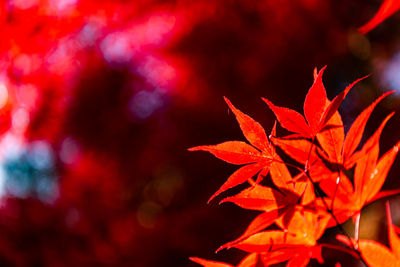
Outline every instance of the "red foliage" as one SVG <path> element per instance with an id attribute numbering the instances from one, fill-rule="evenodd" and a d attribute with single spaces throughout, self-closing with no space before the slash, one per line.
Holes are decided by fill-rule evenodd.
<path id="1" fill-rule="evenodd" d="M 238 110 L 228 100 L 227 102 L 234 113 L 246 138 L 254 147 L 239 141 L 226 142 L 215 146 L 199 146 L 188 150 L 194 151 L 201 150 L 210 152 L 219 158 L 233 164 L 246 164 L 231 176 L 212 198 L 230 188 L 247 181 L 250 186 L 234 196 L 226 198 L 220 202 L 232 202 L 242 208 L 263 211 L 249 225 L 243 234 L 235 240 L 224 245 L 220 249 L 234 247 L 249 253 L 252 260 L 237 266 L 256 266 L 258 260 L 267 266 L 287 261 L 287 266 L 306 266 L 311 259 L 317 259 L 320 263 L 324 262 L 321 252 L 322 247 L 327 246 L 341 250 L 345 249 L 331 244 L 326 244 L 318 241 L 328 227 L 338 227 L 342 231 L 340 225 L 350 217 L 354 217 L 358 226 L 361 211 L 365 205 L 376 199 L 397 154 L 400 147 L 400 141 L 379 159 L 379 142 L 382 130 L 393 113 L 387 116 L 373 135 L 356 151 L 362 137 L 366 122 L 378 102 L 390 93 L 384 94 L 368 107 L 358 116 L 345 137 L 343 123 L 337 109 L 349 91 L 360 79 L 350 85 L 332 101 L 328 101 L 322 80 L 323 68 L 316 77 L 304 101 L 304 111 L 307 122 L 300 114 L 292 110 L 275 106 L 270 101 L 263 99 L 274 112 L 281 126 L 296 134 L 277 138 L 274 128 L 268 140 L 261 125 Z M 349 245 L 346 251 L 358 259 L 360 258 L 372 266 L 394 266 L 398 263 L 397 244 L 400 240 L 394 232 L 388 207 L 389 237 L 394 254 L 376 242 L 369 240 L 358 240 L 358 228 L 356 228 L 356 241 L 354 245 L 346 234 L 343 238 Z M 297 176 L 292 178 L 288 168 L 293 166 L 284 162 L 275 151 L 276 145 L 301 165 L 296 166 Z M 192 257 L 192 260 L 204 266 L 232 266 Z M 269 172 L 272 182 L 267 186 L 260 184 Z M 348 179 L 348 170 L 354 168 L 354 178 Z M 281 229 L 277 230 L 268 229 L 273 224 Z M 382 259 L 388 263 L 382 265 Z M 387 196 L 393 193 L 381 194 Z M 257 177 L 255 182 L 252 177 Z"/>
<path id="2" fill-rule="evenodd" d="M 205 208 L 196 205 L 212 185 L 199 170 L 199 165 L 185 150 L 190 144 L 212 143 L 216 131 L 206 131 L 204 125 L 214 124 L 224 134 L 230 128 L 222 122 L 221 107 L 212 103 L 223 94 L 231 98 L 265 94 L 268 83 L 268 100 L 281 96 L 295 104 L 301 91 L 295 90 L 289 95 L 275 88 L 298 88 L 307 70 L 326 61 L 333 66 L 346 57 L 346 67 L 333 74 L 335 82 L 347 80 L 351 70 L 359 69 L 357 49 L 370 48 L 372 52 L 388 51 L 384 42 L 375 50 L 374 42 L 350 30 L 361 21 L 353 12 L 354 2 L 358 10 L 366 4 L 360 0 L 342 3 L 334 0 L 193 1 L 177 0 L 8 0 L 0 2 L 0 236 L 0 266 L 163 266 L 187 266 L 187 257 L 200 249 L 208 250 L 211 240 L 204 235 L 213 227 L 214 234 L 223 235 L 235 230 L 235 224 L 228 224 L 222 229 L 210 220 L 204 228 Z M 330 101 L 323 85 L 321 69 L 306 97 L 303 114 L 267 102 L 276 115 L 282 127 L 294 132 L 289 136 L 277 136 L 274 129 L 269 137 L 260 124 L 239 110 L 226 99 L 230 112 L 234 114 L 247 141 L 232 141 L 211 146 L 199 146 L 191 150 L 205 150 L 224 160 L 237 165 L 237 169 L 209 200 L 231 189 L 240 190 L 249 182 L 251 186 L 221 200 L 247 209 L 262 212 L 234 240 L 223 245 L 219 249 L 238 247 L 250 252 L 240 266 L 287 261 L 296 266 L 304 264 L 310 259 L 322 261 L 320 238 L 324 228 L 336 225 L 332 213 L 340 223 L 358 212 L 362 207 L 376 199 L 391 195 L 396 191 L 377 192 L 384 181 L 397 149 L 392 149 L 379 160 L 377 144 L 382 128 L 358 151 L 366 123 L 372 111 L 385 94 L 361 113 L 345 137 L 342 121 L 337 109 L 355 82 Z M 269 255 L 258 253 L 268 245 L 254 245 L 250 241 L 266 229 L 264 236 L 277 241 Z M 236 215 L 217 211 L 211 217 L 223 221 L 227 214 L 236 219 Z M 300 164 L 286 165 L 289 156 Z M 333 207 L 330 215 L 322 201 Z M 315 190 L 322 190 L 324 199 L 315 194 Z M 376 171 L 373 180 L 364 175 Z M 307 226 L 316 223 L 321 225 L 314 230 Z M 290 243 L 281 248 L 287 237 Z M 202 163 L 200 168 L 207 169 L 207 163 Z M 363 97 L 372 90 L 364 90 Z M 349 114 L 342 114 L 345 122 Z"/>

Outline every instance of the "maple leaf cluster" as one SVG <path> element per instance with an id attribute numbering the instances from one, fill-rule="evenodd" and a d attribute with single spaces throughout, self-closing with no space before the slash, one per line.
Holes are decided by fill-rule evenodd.
<path id="1" fill-rule="evenodd" d="M 266 266 L 286 261 L 288 266 L 306 266 L 312 258 L 323 264 L 322 248 L 327 247 L 347 252 L 356 258 L 371 266 L 396 266 L 400 264 L 400 257 L 398 251 L 400 242 L 388 213 L 389 236 L 393 253 L 375 241 L 358 239 L 358 228 L 363 207 L 375 200 L 399 193 L 399 189 L 388 192 L 380 191 L 400 147 L 400 141 L 379 158 L 379 140 L 384 127 L 393 114 L 389 114 L 374 133 L 360 146 L 366 124 L 377 104 L 392 92 L 386 92 L 360 113 L 345 135 L 344 126 L 338 108 L 352 87 L 365 77 L 357 80 L 347 87 L 331 101 L 327 97 L 322 78 L 325 67 L 318 72 L 314 69 L 314 81 L 304 101 L 304 116 L 292 109 L 277 106 L 267 99 L 263 99 L 275 115 L 280 126 L 292 133 L 286 136 L 276 136 L 276 123 L 268 137 L 261 124 L 239 110 L 225 97 L 226 103 L 234 114 L 248 143 L 241 141 L 229 141 L 215 145 L 198 146 L 188 149 L 192 151 L 206 151 L 227 162 L 240 166 L 212 196 L 209 202 L 226 190 L 247 182 L 249 186 L 237 194 L 222 199 L 220 203 L 231 202 L 244 209 L 262 212 L 252 220 L 242 235 L 234 240 L 223 245 L 218 249 L 236 248 L 249 253 L 237 266 L 257 266 L 262 263 Z M 338 238 L 345 246 L 324 243 L 319 241 L 327 228 L 338 227 L 343 234 Z M 356 237 L 351 239 L 344 231 L 341 224 L 353 217 L 356 227 Z M 198 258 L 190 259 L 206 267 L 227 266 L 232 265 Z M 279 154 L 279 150 L 294 160 L 296 164 L 285 162 Z"/>
<path id="2" fill-rule="evenodd" d="M 129 1 L 119 0 L 3 0 L 0 15 L 2 40 L 0 46 L 0 172 L 6 174 L 5 189 L 0 210 L 0 265 L 22 266 L 41 265 L 47 266 L 81 264 L 132 265 L 141 266 L 168 264 L 187 260 L 182 254 L 192 245 L 206 247 L 197 230 L 195 235 L 189 231 L 199 224 L 201 211 L 194 209 L 192 193 L 197 192 L 196 183 L 188 183 L 184 174 L 194 168 L 181 153 L 188 144 L 184 142 L 199 132 L 192 120 L 204 122 L 211 115 L 219 116 L 217 111 L 200 109 L 211 97 L 229 92 L 232 97 L 245 86 L 250 90 L 263 90 L 266 82 L 281 86 L 273 70 L 293 67 L 293 60 L 303 63 L 294 68 L 303 70 L 328 57 L 337 58 L 347 51 L 339 43 L 346 39 L 349 25 L 334 8 L 335 1 L 292 0 L 238 1 L 228 3 L 199 0 L 194 1 L 172 0 Z M 296 135 L 282 138 L 273 133 L 269 138 L 261 127 L 227 101 L 231 109 L 241 120 L 243 129 L 254 129 L 246 135 L 248 142 L 235 142 L 207 148 L 211 152 L 239 166 L 238 170 L 214 195 L 210 201 L 225 191 L 247 181 L 253 185 L 240 194 L 222 200 L 262 212 L 241 236 L 220 248 L 235 247 L 271 225 L 278 226 L 270 234 L 274 240 L 279 240 L 282 231 L 293 236 L 305 234 L 311 237 L 306 240 L 296 238 L 301 245 L 292 245 L 276 253 L 275 262 L 284 251 L 286 256 L 312 253 L 317 258 L 321 246 L 307 247 L 302 243 L 313 244 L 323 229 L 308 229 L 300 215 L 305 212 L 311 221 L 334 226 L 352 216 L 364 205 L 384 195 L 379 193 L 372 198 L 375 182 L 368 185 L 364 191 L 349 188 L 352 183 L 363 189 L 368 182 L 342 178 L 337 188 L 334 177 L 348 175 L 362 155 L 370 151 L 376 154 L 373 140 L 362 152 L 356 151 L 355 136 L 361 127 L 356 127 L 345 141 L 331 123 L 337 116 L 335 111 L 347 91 L 328 104 L 323 102 L 324 95 L 309 98 L 304 119 L 300 114 L 279 112 L 282 126 L 289 128 Z M 398 1 L 387 0 L 370 30 L 398 9 Z M 374 164 L 378 170 L 386 171 L 386 166 L 372 155 L 358 173 L 368 173 Z M 282 151 L 300 163 L 296 167 L 283 164 L 278 154 Z M 44 168 L 35 168 L 35 156 L 46 159 L 49 165 Z M 262 253 L 250 253 L 242 265 L 258 260 Z M 335 144 L 329 145 L 328 127 L 336 135 Z M 289 81 L 293 85 L 302 73 L 296 72 Z M 21 152 L 17 158 L 8 159 L 16 150 Z M 328 25 L 335 25 L 334 30 L 325 31 Z M 274 186 L 266 186 L 265 181 L 274 181 Z M 346 236 L 348 252 L 353 250 Z M 297 43 L 301 50 L 293 49 L 292 43 Z M 281 110 L 270 102 L 271 109 Z M 312 94 L 321 94 L 317 87 Z M 315 184 L 310 183 L 307 173 Z"/>

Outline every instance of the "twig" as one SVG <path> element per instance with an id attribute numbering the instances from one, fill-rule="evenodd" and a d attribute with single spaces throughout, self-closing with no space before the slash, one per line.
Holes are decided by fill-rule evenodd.
<path id="1" fill-rule="evenodd" d="M 307 160 L 304 168 L 304 172 L 309 180 L 313 185 L 317 194 L 320 198 L 326 210 L 331 216 L 334 220 L 340 232 L 348 239 L 351 246 L 351 249 L 355 251 L 359 257 L 361 261 L 366 267 L 368 266 L 367 264 L 362 257 L 360 252 L 359 251 L 354 245 L 351 238 L 345 231 L 334 214 L 333 211 L 333 207 L 332 205 L 332 209 L 329 207 L 323 196 L 323 192 L 321 190 L 316 184 L 311 177 L 309 173 L 309 167 L 308 165 L 313 146 L 315 141 L 315 137 L 313 137 Z"/>

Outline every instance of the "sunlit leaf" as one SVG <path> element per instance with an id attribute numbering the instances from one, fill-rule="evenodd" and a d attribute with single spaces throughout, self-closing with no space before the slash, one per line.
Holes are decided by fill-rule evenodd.
<path id="1" fill-rule="evenodd" d="M 298 133 L 305 137 L 312 137 L 312 131 L 301 114 L 293 110 L 287 108 L 275 106 L 273 103 L 268 100 L 264 98 L 262 98 L 267 104 L 274 113 L 281 126 L 289 131 L 293 132 Z"/>
<path id="2" fill-rule="evenodd" d="M 258 173 L 259 173 L 257 181 L 258 182 L 268 173 L 274 156 L 273 149 L 268 140 L 264 130 L 260 124 L 234 107 L 232 103 L 226 98 L 225 99 L 228 105 L 235 115 L 238 122 L 245 136 L 254 147 L 244 142 L 238 141 L 228 141 L 220 144 L 200 146 L 189 148 L 189 151 L 206 151 L 211 153 L 218 158 L 230 163 L 239 165 L 248 164 L 240 168 L 230 176 L 227 180 L 211 197 L 208 202 L 224 191 L 243 183 L 250 179 Z"/>
<path id="3" fill-rule="evenodd" d="M 188 149 L 190 151 L 206 151 L 212 153 L 216 157 L 225 161 L 229 163 L 241 165 L 244 164 L 253 163 L 259 161 L 264 161 L 268 158 L 261 153 L 253 147 L 244 142 L 238 141 L 229 141 L 216 145 L 199 146 Z"/>
<path id="4" fill-rule="evenodd" d="M 317 133 L 321 124 L 321 120 L 323 116 L 324 112 L 326 108 L 326 104 L 327 97 L 325 88 L 322 82 L 323 73 L 326 68 L 325 65 L 319 72 L 313 84 L 309 90 L 306 96 L 304 103 L 304 114 L 311 129 L 312 133 Z"/>
<path id="5" fill-rule="evenodd" d="M 251 253 L 242 260 L 237 266 L 238 267 L 257 267 L 257 263 L 260 262 L 260 258 L 259 254 L 255 253 Z"/>
<path id="6" fill-rule="evenodd" d="M 304 164 L 309 160 L 312 164 L 314 162 L 319 158 L 315 152 L 316 146 L 313 146 L 309 140 L 303 139 L 296 139 L 280 138 L 276 138 L 271 138 L 272 143 L 279 147 L 288 155 L 292 158 L 299 162 L 299 163 Z"/>
<path id="7" fill-rule="evenodd" d="M 393 253 L 400 262 L 400 239 L 398 235 L 397 235 L 392 221 L 389 203 L 387 201 L 386 205 L 386 209 L 387 221 L 388 229 L 389 241 L 391 249 L 392 249 Z"/>
<path id="8" fill-rule="evenodd" d="M 229 189 L 245 182 L 250 178 L 257 174 L 263 167 L 262 165 L 255 163 L 257 164 L 252 164 L 246 165 L 240 168 L 232 174 L 222 186 L 212 195 L 208 201 L 209 202 L 221 193 Z"/>
<path id="9" fill-rule="evenodd" d="M 338 163 L 342 162 L 342 150 L 344 139 L 344 134 L 343 123 L 340 114 L 337 112 L 332 115 L 330 119 L 326 124 L 328 126 L 333 126 L 331 127 L 327 127 L 323 129 L 317 134 L 317 138 L 320 144 L 323 149 L 327 154 L 329 158 L 330 162 Z"/>
<path id="10" fill-rule="evenodd" d="M 271 178 L 274 183 L 277 187 L 289 189 L 287 190 L 293 190 L 293 184 L 290 184 L 291 180 L 292 182 L 292 177 L 286 165 L 278 155 L 274 155 L 274 160 L 271 164 L 270 168 L 270 172 Z"/>
<path id="11" fill-rule="evenodd" d="M 303 267 L 307 266 L 310 260 L 310 256 L 309 253 L 305 252 L 306 253 L 301 253 L 297 255 L 288 261 L 286 267 Z"/>
<path id="12" fill-rule="evenodd" d="M 369 106 L 365 109 L 363 111 L 356 119 L 351 126 L 346 136 L 344 143 L 343 152 L 343 156 L 345 160 L 349 160 L 354 151 L 356 150 L 360 142 L 367 122 L 372 112 L 378 103 L 389 94 L 393 93 L 393 91 L 384 94 L 377 99 Z"/>
<path id="13" fill-rule="evenodd" d="M 217 251 L 221 250 L 225 248 L 229 248 L 252 235 L 257 233 L 263 230 L 272 224 L 279 215 L 280 217 L 280 211 L 278 210 L 270 210 L 272 211 L 262 213 L 257 216 L 249 225 L 243 234 L 239 237 L 233 241 L 227 243 L 220 247 Z"/>
<path id="14" fill-rule="evenodd" d="M 250 117 L 234 107 L 234 106 L 225 96 L 225 100 L 229 107 L 235 115 L 242 131 L 247 140 L 254 146 L 262 151 L 266 151 L 271 152 L 270 145 L 266 135 L 265 131 L 261 125 Z"/>
<path id="15" fill-rule="evenodd" d="M 365 185 L 364 191 L 366 196 L 366 201 L 371 200 L 380 190 L 394 161 L 395 158 L 398 153 L 400 145 L 399 141 L 392 149 L 387 152 L 382 156 L 373 172 L 370 176 Z"/>
<path id="16" fill-rule="evenodd" d="M 374 173 L 378 170 L 375 170 L 379 154 L 379 142 L 382 131 L 388 121 L 393 115 L 393 113 L 388 115 L 375 132 L 368 140 L 364 145 L 362 149 L 364 155 L 357 163 L 355 170 L 354 179 L 354 184 L 356 197 L 359 199 L 361 205 L 363 205 L 367 199 L 372 197 L 366 189 L 367 184 L 372 182 L 373 184 L 377 186 L 379 182 L 379 179 L 371 180 L 375 177 Z M 377 193 L 380 189 L 383 183 L 382 182 L 375 193 Z M 383 182 L 386 177 L 386 174 L 383 178 Z"/>
<path id="17" fill-rule="evenodd" d="M 197 263 L 203 266 L 204 267 L 234 267 L 231 265 L 226 263 L 214 261 L 208 260 L 203 259 L 195 257 L 190 257 L 189 259 L 192 261 Z"/>
<path id="18" fill-rule="evenodd" d="M 390 267 L 396 267 L 400 266 L 399 260 L 394 256 L 390 250 L 381 244 L 375 241 L 371 240 L 359 240 L 359 246 L 362 256 L 367 263 L 372 267 L 381 267 L 385 266 Z"/>
<path id="19" fill-rule="evenodd" d="M 284 248 L 291 245 L 304 245 L 302 238 L 298 237 L 294 235 L 283 231 L 276 230 L 266 231 L 255 234 L 244 240 L 232 246 L 248 252 L 256 252 L 258 253 L 267 252 L 271 250 L 275 250 L 280 248 Z"/>
<path id="20" fill-rule="evenodd" d="M 258 210 L 267 212 L 276 209 L 280 209 L 286 206 L 295 204 L 299 200 L 300 196 L 293 192 L 283 189 L 279 191 L 265 186 L 260 185 L 256 185 L 243 190 L 235 196 L 228 197 L 222 200 L 221 203 L 226 202 L 231 202 L 243 208 L 248 209 Z"/>

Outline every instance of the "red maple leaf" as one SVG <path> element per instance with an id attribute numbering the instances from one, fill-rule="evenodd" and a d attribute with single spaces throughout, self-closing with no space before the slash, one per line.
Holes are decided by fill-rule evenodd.
<path id="1" fill-rule="evenodd" d="M 306 266 L 311 258 L 315 258 L 322 262 L 321 247 L 317 242 L 324 232 L 326 228 L 329 218 L 318 213 L 312 210 L 303 209 L 299 206 L 297 210 L 291 216 L 288 223 L 284 222 L 285 218 L 281 217 L 277 224 L 283 230 L 274 230 L 259 232 L 231 246 L 252 253 L 267 253 L 263 260 L 265 265 L 275 264 L 284 261 L 288 261 L 289 266 Z"/>
<path id="2" fill-rule="evenodd" d="M 229 248 L 241 241 L 263 230 L 283 217 L 284 219 L 281 224 L 283 229 L 286 228 L 297 209 L 302 209 L 302 207 L 314 202 L 315 196 L 313 186 L 309 181 L 292 183 L 297 179 L 305 174 L 301 173 L 293 179 L 285 164 L 284 164 L 276 154 L 275 159 L 279 158 L 279 160 L 275 160 L 271 165 L 270 170 L 271 179 L 277 187 L 276 189 L 269 187 L 256 184 L 242 191 L 236 195 L 224 199 L 219 203 L 227 202 L 231 202 L 245 209 L 263 211 L 263 213 L 259 214 L 249 225 L 243 234 L 233 241 L 227 243 L 219 248 L 218 251 L 224 248 Z"/>
<path id="3" fill-rule="evenodd" d="M 364 145 L 359 151 L 355 152 L 361 140 L 367 121 L 376 105 L 385 97 L 393 92 L 389 92 L 384 94 L 375 101 L 360 114 L 350 128 L 344 139 L 343 125 L 338 112 L 330 119 L 337 122 L 328 125 L 336 125 L 339 127 L 332 127 L 328 130 L 323 130 L 316 136 L 322 148 L 305 139 L 281 138 L 271 137 L 272 142 L 279 147 L 286 153 L 301 164 L 306 165 L 308 161 L 310 176 L 314 182 L 320 182 L 320 186 L 323 190 L 331 199 L 326 199 L 329 202 L 335 201 L 335 207 L 348 215 L 337 215 L 344 220 L 356 212 L 360 211 L 363 206 L 373 200 L 383 184 L 384 180 L 397 152 L 398 144 L 386 155 L 382 158 L 382 162 L 377 163 L 379 152 L 379 139 L 384 126 L 393 114 L 390 114 L 384 121 L 375 133 Z M 354 182 L 354 186 L 343 172 L 343 170 L 353 167 L 356 163 Z M 330 131 L 326 134 L 325 135 L 325 131 Z"/>
<path id="4" fill-rule="evenodd" d="M 364 154 L 368 152 L 368 149 L 355 152 L 361 140 L 367 122 L 373 110 L 380 101 L 395 91 L 391 91 L 384 94 L 377 99 L 360 114 L 351 126 L 345 138 L 343 124 L 339 113 L 337 111 L 328 123 L 326 129 L 317 134 L 317 138 L 322 148 L 315 146 L 308 140 L 290 136 L 282 138 L 271 136 L 272 142 L 283 150 L 287 154 L 300 163 L 304 165 L 309 161 L 309 167 L 314 167 L 310 170 L 316 174 L 315 177 L 322 176 L 327 172 L 326 164 L 323 163 L 323 159 L 333 164 L 340 165 L 342 169 L 350 169 Z M 318 178 L 314 181 L 322 180 Z"/>
<path id="5" fill-rule="evenodd" d="M 314 82 L 307 95 L 304 104 L 304 117 L 293 110 L 276 106 L 269 101 L 264 99 L 275 114 L 281 126 L 295 134 L 284 137 L 276 137 L 275 125 L 268 139 L 261 125 L 237 109 L 225 98 L 228 105 L 235 115 L 246 138 L 250 144 L 238 141 L 232 141 L 212 146 L 199 146 L 188 150 L 201 150 L 208 151 L 217 157 L 233 164 L 244 165 L 230 177 L 211 198 L 226 190 L 248 180 L 250 186 L 234 196 L 224 198 L 220 203 L 231 202 L 245 209 L 261 211 L 250 223 L 241 236 L 219 248 L 236 248 L 249 253 L 247 262 L 255 266 L 261 263 L 266 266 L 287 261 L 287 266 L 307 266 L 312 258 L 322 263 L 321 247 L 342 250 L 358 258 L 362 257 L 373 265 L 379 263 L 380 257 L 387 257 L 380 262 L 399 266 L 397 256 L 378 243 L 367 240 L 360 240 L 360 251 L 357 244 L 353 244 L 350 237 L 346 236 L 350 249 L 317 242 L 327 228 L 337 225 L 344 235 L 340 224 L 352 216 L 359 220 L 362 207 L 378 198 L 398 193 L 400 190 L 379 193 L 400 147 L 400 141 L 391 149 L 379 158 L 379 143 L 381 134 L 386 124 L 394 113 L 389 114 L 370 138 L 358 150 L 366 124 L 373 110 L 380 101 L 392 92 L 385 93 L 376 100 L 359 115 L 345 136 L 343 124 L 338 108 L 349 91 L 361 78 L 351 84 L 330 102 L 327 98 L 322 79 L 324 68 L 317 74 L 315 69 Z M 233 265 L 196 258 L 191 259 L 207 267 L 227 267 Z M 277 146 L 305 168 L 286 163 L 276 152 Z M 392 249 L 400 253 L 400 239 L 390 227 L 390 235 Z M 272 183 L 267 186 L 260 183 L 269 173 Z M 298 171 L 297 175 L 292 177 L 288 166 Z M 353 167 L 355 172 L 352 180 L 347 177 Z M 280 229 L 269 230 L 272 223 Z M 251 179 L 257 175 L 257 180 Z"/>
<path id="6" fill-rule="evenodd" d="M 322 77 L 326 66 L 321 69 L 317 75 L 314 74 L 314 82 L 305 98 L 303 109 L 304 109 L 305 118 L 298 112 L 288 108 L 275 106 L 272 102 L 264 98 L 263 99 L 274 113 L 276 115 L 277 119 L 282 127 L 303 137 L 308 138 L 314 138 L 320 132 L 335 113 L 349 91 L 356 83 L 365 78 L 365 77 L 357 80 L 348 86 L 347 88 L 334 98 L 331 103 L 327 98 L 325 88 L 322 81 Z"/>
<path id="7" fill-rule="evenodd" d="M 387 220 L 390 249 L 380 243 L 373 240 L 366 240 L 362 239 L 358 241 L 358 244 L 361 255 L 367 264 L 372 267 L 393 266 L 400 266 L 400 238 L 397 234 L 396 227 L 392 222 L 390 208 L 388 201 L 386 207 Z M 348 246 L 351 246 L 347 238 L 345 238 L 341 235 L 337 235 L 337 239 L 342 242 Z M 353 240 L 351 241 L 356 245 L 357 241 Z"/>
<path id="8" fill-rule="evenodd" d="M 234 107 L 229 100 L 225 98 L 226 102 L 235 115 L 238 122 L 244 135 L 251 145 L 241 141 L 229 141 L 215 145 L 198 146 L 189 149 L 189 151 L 196 151 L 200 150 L 207 151 L 213 154 L 214 156 L 232 164 L 244 165 L 231 175 L 228 179 L 208 201 L 209 202 L 215 197 L 221 193 L 231 188 L 247 181 L 261 171 L 266 174 L 268 172 L 274 157 L 273 150 L 265 132 L 261 125 L 250 117 Z"/>
<path id="9" fill-rule="evenodd" d="M 361 151 L 364 151 L 362 156 L 357 162 L 354 174 L 354 189 L 345 189 L 345 187 L 339 187 L 333 200 L 332 195 L 327 184 L 321 186 L 328 195 L 330 195 L 331 199 L 327 199 L 328 202 L 334 201 L 333 210 L 334 213 L 340 221 L 344 220 L 357 213 L 367 204 L 377 199 L 377 195 L 383 184 L 398 152 L 400 147 L 400 142 L 387 152 L 378 160 L 379 150 L 379 138 L 383 128 L 392 114 L 390 114 L 382 123 L 381 125 L 370 139 L 366 142 Z M 349 180 L 343 172 L 340 172 L 340 180 L 349 183 Z"/>

